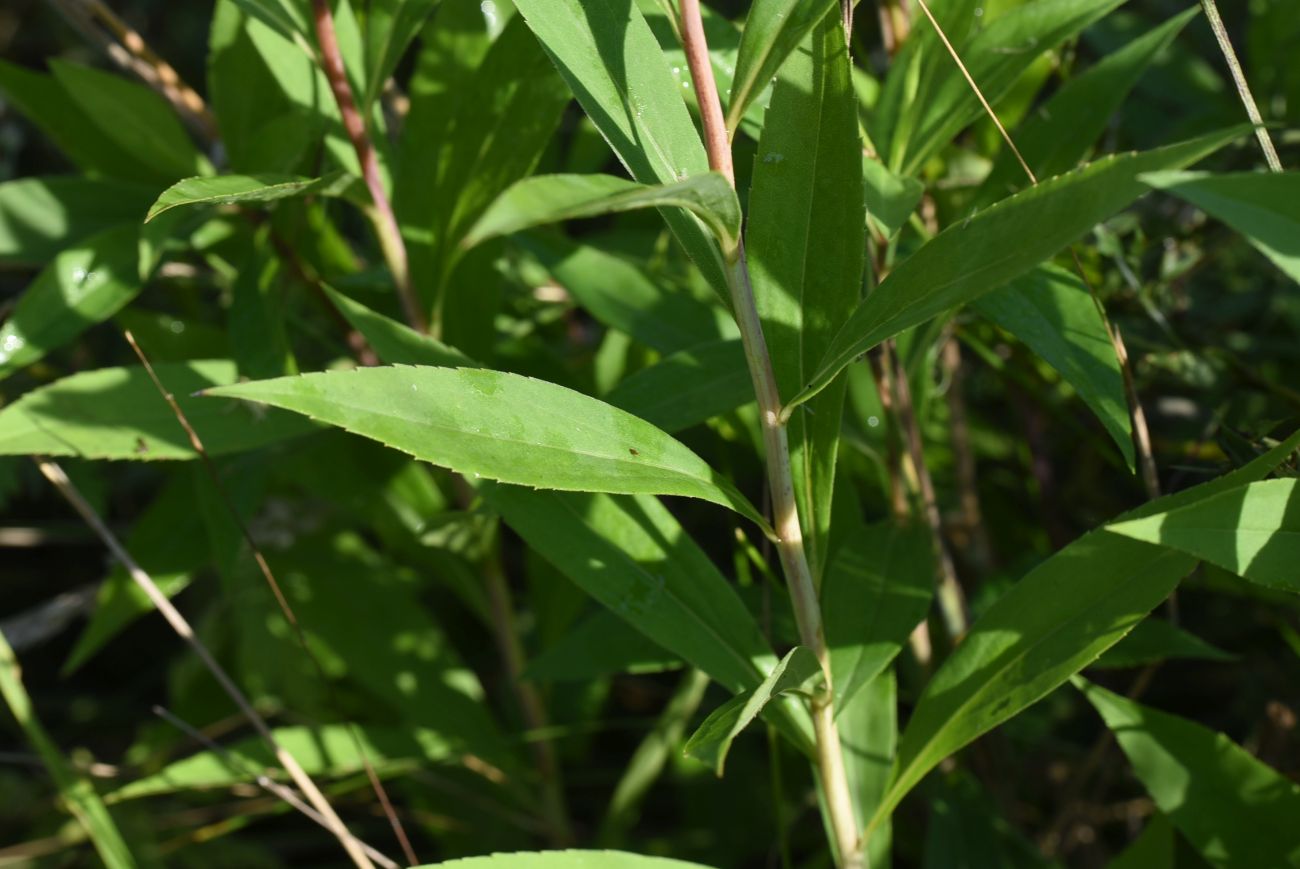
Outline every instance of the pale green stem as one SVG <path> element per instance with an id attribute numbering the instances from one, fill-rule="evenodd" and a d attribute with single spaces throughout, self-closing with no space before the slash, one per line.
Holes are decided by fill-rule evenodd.
<path id="1" fill-rule="evenodd" d="M 1273 172 L 1282 172 L 1283 168 L 1273 142 L 1260 113 L 1226 29 L 1218 10 L 1216 0 L 1202 0 L 1202 5 L 1216 40 L 1228 66 L 1240 99 L 1252 124 L 1269 168 Z"/>

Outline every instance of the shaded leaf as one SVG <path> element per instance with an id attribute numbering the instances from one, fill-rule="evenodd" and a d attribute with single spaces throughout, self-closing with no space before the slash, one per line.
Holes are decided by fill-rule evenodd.
<path id="1" fill-rule="evenodd" d="M 456 869 L 710 869 L 700 864 L 659 857 L 651 857 L 615 851 L 588 851 L 566 850 L 561 851 L 497 854 L 486 856 L 455 859 L 442 862 L 436 866 Z"/>
<path id="2" fill-rule="evenodd" d="M 366 76 L 367 88 L 360 102 L 363 113 L 371 106 L 395 71 L 406 50 L 420 31 L 439 0 L 373 0 L 366 5 L 365 37 L 366 43 Z"/>
<path id="3" fill-rule="evenodd" d="M 392 364 L 477 367 L 475 362 L 457 350 L 371 309 L 325 285 L 324 291 L 352 327 L 360 333 L 383 362 Z"/>
<path id="4" fill-rule="evenodd" d="M 748 609 L 710 560 L 658 500 L 644 496 L 632 498 L 536 491 L 510 486 L 483 486 L 481 490 L 489 503 L 524 541 L 566 576 L 631 627 L 735 692 L 753 688 L 763 680 L 758 668 L 773 657 Z"/>
<path id="5" fill-rule="evenodd" d="M 1140 181 L 1187 200 L 1235 229 L 1293 279 L 1300 283 L 1300 172 L 1268 173 L 1237 173 L 1225 174 L 1162 172 L 1142 176 Z"/>
<path id="6" fill-rule="evenodd" d="M 316 373 L 216 388 L 206 394 L 241 398 L 287 409 L 379 441 L 421 459 L 469 475 L 542 488 L 632 494 L 672 494 L 694 497 L 726 506 L 763 525 L 762 518 L 744 496 L 688 448 L 645 421 L 598 400 L 551 383 L 498 371 L 401 366 Z"/>
<path id="7" fill-rule="evenodd" d="M 862 161 L 867 217 L 872 226 L 887 239 L 892 237 L 906 222 L 923 198 L 926 186 L 918 179 L 894 174 L 877 159 L 863 156 Z"/>
<path id="8" fill-rule="evenodd" d="M 184 206 L 247 203 L 267 203 L 279 200 L 313 195 L 330 196 L 344 196 L 359 180 L 340 171 L 326 177 L 313 179 L 277 174 L 204 176 L 183 179 L 172 185 L 156 199 L 145 218 L 147 222 L 172 209 Z"/>
<path id="9" fill-rule="evenodd" d="M 679 207 L 688 210 L 703 222 L 718 240 L 727 256 L 732 256 L 739 242 L 742 214 L 735 193 L 722 174 L 707 172 L 669 184 L 649 186 L 608 175 L 538 175 L 515 183 L 496 199 L 465 237 L 463 244 L 468 247 L 495 236 L 506 235 L 537 226 L 574 219 L 647 208 Z"/>
<path id="10" fill-rule="evenodd" d="M 1020 124 L 1012 135 L 1022 156 L 1039 178 L 1065 173 L 1075 167 L 1102 134 L 1123 102 L 1145 71 L 1173 41 L 1186 24 L 1201 11 L 1193 6 L 1118 49 L 1107 54 L 1091 67 L 1066 81 L 1052 97 Z M 1004 149 L 975 196 L 975 202 L 989 202 L 1030 184 L 1011 149 Z"/>
<path id="11" fill-rule="evenodd" d="M 315 727 L 285 727 L 273 729 L 272 734 L 280 745 L 294 757 L 308 775 L 335 778 L 363 772 L 367 758 L 381 776 L 412 770 L 433 763 L 455 761 L 461 754 L 456 741 L 429 729 L 338 724 Z M 251 737 L 223 748 L 223 752 L 204 751 L 173 762 L 156 772 L 130 782 L 107 796 L 110 804 L 137 798 L 198 789 L 226 788 L 238 783 L 250 782 L 263 772 L 274 778 L 286 778 L 270 750 L 260 737 Z M 361 757 L 351 731 L 359 737 L 366 758 Z"/>
<path id="12" fill-rule="evenodd" d="M 55 60 L 50 65 L 55 78 L 100 130 L 100 137 L 108 138 L 151 169 L 159 179 L 169 179 L 211 171 L 207 162 L 200 154 L 172 109 L 162 97 L 142 84 L 86 66 Z"/>
<path id="13" fill-rule="evenodd" d="M 0 330 L 0 378 L 6 377 L 69 342 L 91 326 L 109 318 L 134 298 L 141 290 L 137 243 L 140 233 L 135 225 L 125 225 L 108 229 L 58 254 L 27 288 Z"/>
<path id="14" fill-rule="evenodd" d="M 78 373 L 32 391 L 0 410 L 0 455 L 38 454 L 99 459 L 130 460 L 189 459 L 196 457 L 182 427 L 142 367 L 118 367 Z M 251 409 L 238 403 L 197 400 L 190 394 L 201 389 L 233 382 L 237 376 L 235 364 L 227 360 L 207 360 L 178 363 L 160 363 L 154 367 L 166 388 L 171 391 L 213 456 L 253 449 L 316 430 L 311 423 L 287 413 Z"/>
<path id="15" fill-rule="evenodd" d="M 64 754 L 50 739 L 34 712 L 30 698 L 22 681 L 22 674 L 17 660 L 5 637 L 0 633 L 0 694 L 55 783 L 63 804 L 85 830 L 107 869 L 134 869 L 136 862 L 103 802 L 90 781 L 78 773 L 65 758 Z"/>
<path id="16" fill-rule="evenodd" d="M 898 735 L 898 698 L 897 681 L 893 669 L 886 669 L 853 695 L 845 706 L 836 705 L 836 724 L 839 732 L 846 776 L 854 806 L 854 816 L 859 829 L 865 828 L 887 790 Z M 892 824 L 888 818 L 877 826 L 866 844 L 869 866 L 888 867 L 892 843 Z"/>
<path id="17" fill-rule="evenodd" d="M 138 224 L 153 196 L 152 189 L 141 185 L 68 176 L 64 177 L 28 177 L 0 184 L 0 264 L 44 265 L 61 251 L 101 231 L 125 223 Z"/>
<path id="18" fill-rule="evenodd" d="M 1131 471 L 1134 466 L 1134 451 L 1130 416 L 1120 366 L 1101 314 L 1087 288 L 1074 273 L 1045 265 L 978 299 L 972 304 L 978 312 L 1022 341 L 1060 373 L 1098 417 L 1119 448 Z"/>
<path id="19" fill-rule="evenodd" d="M 1149 617 L 1140 623 L 1126 636 L 1100 657 L 1092 666 L 1099 669 L 1136 667 L 1171 659 L 1192 659 L 1224 662 L 1237 660 L 1237 656 L 1228 653 L 1165 620 Z"/>
<path id="20" fill-rule="evenodd" d="M 655 673 L 678 669 L 683 665 L 681 659 L 652 641 L 640 632 L 629 630 L 623 620 L 608 611 L 601 611 L 565 633 L 556 644 L 547 649 L 530 662 L 524 674 L 525 678 L 543 681 L 586 681 L 626 673 L 634 674 Z"/>
<path id="21" fill-rule="evenodd" d="M 684 753 L 711 766 L 719 777 L 723 776 L 726 758 L 735 739 L 763 710 L 769 703 L 783 693 L 800 690 L 812 679 L 823 674 L 815 654 L 804 646 L 796 646 L 780 660 L 772 670 L 756 688 L 737 695 L 710 714 L 685 744 Z"/>
<path id="22" fill-rule="evenodd" d="M 1111 531 L 1139 540 L 1157 544 L 1203 559 L 1263 585 L 1300 592 L 1300 479 L 1278 479 L 1251 483 L 1170 511 L 1108 526 Z"/>
<path id="23" fill-rule="evenodd" d="M 1158 167 L 1176 167 L 1194 162 L 1240 135 L 1238 128 L 1155 150 L 1108 157 L 1002 201 L 941 233 L 896 268 L 857 308 L 832 341 L 814 378 L 792 404 L 802 402 L 828 385 L 846 364 L 887 338 L 1004 285 L 1051 256 L 1141 195 L 1144 190 L 1137 177 Z"/>
<path id="24" fill-rule="evenodd" d="M 915 627 L 927 616 L 934 587 L 933 549 L 928 530 L 918 524 L 905 527 L 877 523 L 845 537 L 829 567 L 823 583 L 822 595 L 826 637 L 833 675 L 834 707 L 838 711 L 848 705 L 858 690 L 877 677 L 893 661 Z"/>
<path id="25" fill-rule="evenodd" d="M 784 62 L 819 22 L 827 18 L 836 4 L 827 0 L 755 0 L 748 12 L 742 32 L 726 114 L 726 126 L 733 137 L 749 106 L 778 72 Z"/>
<path id="26" fill-rule="evenodd" d="M 1293 866 L 1300 862 L 1300 840 L 1290 833 L 1300 812 L 1300 786 L 1255 758 L 1224 735 L 1187 720 L 1139 704 L 1080 679 L 1076 683 L 1111 729 L 1138 777 L 1168 820 L 1216 867 Z"/>
<path id="27" fill-rule="evenodd" d="M 672 354 L 622 380 L 605 398 L 608 402 L 640 417 L 669 432 L 676 432 L 698 424 L 754 401 L 753 388 L 740 339 L 712 342 Z"/>

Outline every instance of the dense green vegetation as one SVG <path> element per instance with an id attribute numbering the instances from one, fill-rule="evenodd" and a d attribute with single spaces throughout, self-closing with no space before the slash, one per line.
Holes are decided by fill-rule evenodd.
<path id="1" fill-rule="evenodd" d="M 0 698 L 0 866 L 462 866 L 472 869 L 735 867 L 1300 867 L 1300 490 L 1300 172 L 1300 17 L 1289 0 L 1226 4 L 1132 0 L 736 0 L 229 0 L 181 4 L 48 0 L 0 9 Z"/>

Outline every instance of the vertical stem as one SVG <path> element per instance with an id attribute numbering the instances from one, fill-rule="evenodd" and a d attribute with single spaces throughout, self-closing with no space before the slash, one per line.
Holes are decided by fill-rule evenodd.
<path id="1" fill-rule="evenodd" d="M 1216 0 L 1201 0 L 1201 4 L 1209 22 L 1216 40 L 1228 66 L 1240 99 L 1255 130 L 1260 146 L 1270 170 L 1274 172 L 1282 172 L 1283 168 L 1273 143 L 1258 108 L 1217 7 Z"/>
<path id="2" fill-rule="evenodd" d="M 384 188 L 376 154 L 366 130 L 366 124 L 356 104 L 346 73 L 328 0 L 313 0 L 315 27 L 321 54 L 320 61 L 339 109 L 345 130 L 356 152 L 363 178 L 374 203 L 370 215 L 381 249 L 390 269 L 409 325 L 420 331 L 427 331 L 427 321 L 411 283 L 408 255 L 391 203 Z"/>
<path id="3" fill-rule="evenodd" d="M 524 678 L 525 658 L 515 621 L 513 599 L 495 550 L 485 563 L 484 567 L 494 638 L 526 727 L 534 732 L 546 729 L 548 720 L 541 698 L 534 684 Z M 534 759 L 542 780 L 543 808 L 552 845 L 563 848 L 572 843 L 573 838 L 566 809 L 559 765 L 552 742 L 547 738 L 531 742 Z"/>
<path id="4" fill-rule="evenodd" d="M 772 365 L 753 296 L 743 244 L 728 253 L 727 281 L 759 407 L 778 553 L 784 570 L 802 643 L 814 652 L 822 666 L 825 686 L 811 702 L 816 744 L 816 764 L 838 855 L 838 866 L 862 867 L 863 859 L 832 704 L 831 673 L 816 585 L 808 565 L 796 503 L 786 427 L 781 421 L 781 402 Z M 703 121 L 705 142 L 711 168 L 727 177 L 734 188 L 734 167 L 700 13 L 699 0 L 681 0 L 681 28 L 683 43 Z"/>

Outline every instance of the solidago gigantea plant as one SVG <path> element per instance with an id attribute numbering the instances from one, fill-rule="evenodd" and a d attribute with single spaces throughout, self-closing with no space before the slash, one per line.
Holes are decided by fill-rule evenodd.
<path id="1" fill-rule="evenodd" d="M 643 867 L 700 865 L 595 847 L 628 847 L 656 779 L 724 772 L 741 732 L 767 729 L 768 756 L 740 764 L 771 776 L 776 848 L 787 865 L 908 866 L 918 850 L 893 836 L 894 812 L 909 801 L 936 806 L 931 837 L 957 798 L 979 804 L 976 780 L 951 768 L 937 797 L 924 784 L 940 764 L 1069 682 L 1102 716 L 1159 813 L 1151 836 L 1183 836 L 1212 866 L 1297 866 L 1297 785 L 1225 737 L 1084 680 L 1083 669 L 1224 654 L 1167 621 L 1143 622 L 1203 562 L 1250 590 L 1300 591 L 1296 484 L 1287 474 L 1300 434 L 1256 440 L 1226 474 L 1166 496 L 1123 340 L 1101 302 L 1106 266 L 1084 242 L 1154 187 L 1230 225 L 1296 280 L 1297 176 L 1187 171 L 1252 132 L 1237 126 L 1130 152 L 1094 155 L 1092 147 L 1141 75 L 1195 17 L 1191 9 L 1131 39 L 1027 109 L 1051 57 L 1121 6 L 1120 0 L 1034 0 L 989 11 L 963 0 L 879 4 L 887 66 L 864 63 L 864 30 L 848 0 L 755 0 L 736 22 L 694 0 L 385 0 L 218 0 L 212 21 L 206 101 L 99 4 L 53 3 L 85 27 L 102 28 L 137 81 L 56 59 L 46 73 L 0 64 L 0 91 L 62 150 L 80 174 L 0 183 L 0 258 L 39 269 L 0 330 L 1 451 L 31 456 L 122 562 L 65 667 L 75 671 L 148 608 L 159 608 L 209 671 L 178 676 L 174 726 L 232 698 L 256 737 L 141 772 L 102 794 L 57 752 L 34 716 L 13 655 L 0 644 L 0 687 L 83 829 L 108 865 L 133 867 L 157 856 L 160 839 L 136 816 L 126 838 L 116 826 L 128 801 L 254 780 L 328 831 L 355 866 L 395 865 L 383 842 L 395 841 L 409 866 L 435 855 L 467 867 Z M 1017 339 L 1097 417 L 1085 449 L 1113 457 L 1115 480 L 1139 472 L 1149 498 L 970 600 L 967 590 L 991 568 L 961 396 L 962 341 L 998 361 L 979 337 L 994 328 Z M 575 788 L 590 725 L 616 673 L 687 670 L 605 799 Z M 146 462 L 156 495 L 122 543 L 53 458 Z M 946 530 L 932 465 L 936 362 L 952 391 L 945 417 L 969 526 Z M 136 333 L 139 359 L 58 376 L 60 352 L 109 320 Z M 747 866 L 763 849 L 720 832 L 751 812 L 714 807 L 690 818 L 719 838 L 710 859 Z M 236 603 L 229 617 L 190 624 L 167 599 L 202 580 Z M 935 179 L 970 149 L 970 127 L 997 129 L 978 177 L 952 196 Z M 385 825 L 329 802 L 313 778 L 373 796 Z M 294 713 L 273 728 L 243 692 Z M 815 791 L 816 811 L 792 814 L 791 787 Z M 574 353 L 596 323 L 606 330 L 598 351 Z M 1039 839 L 1048 857 L 1058 849 L 1062 816 Z M 316 505 L 281 515 L 278 535 L 265 504 Z M 755 800 L 724 781 L 695 788 Z M 283 767 L 302 797 L 262 774 Z M 122 596 L 133 581 L 150 601 Z"/>

